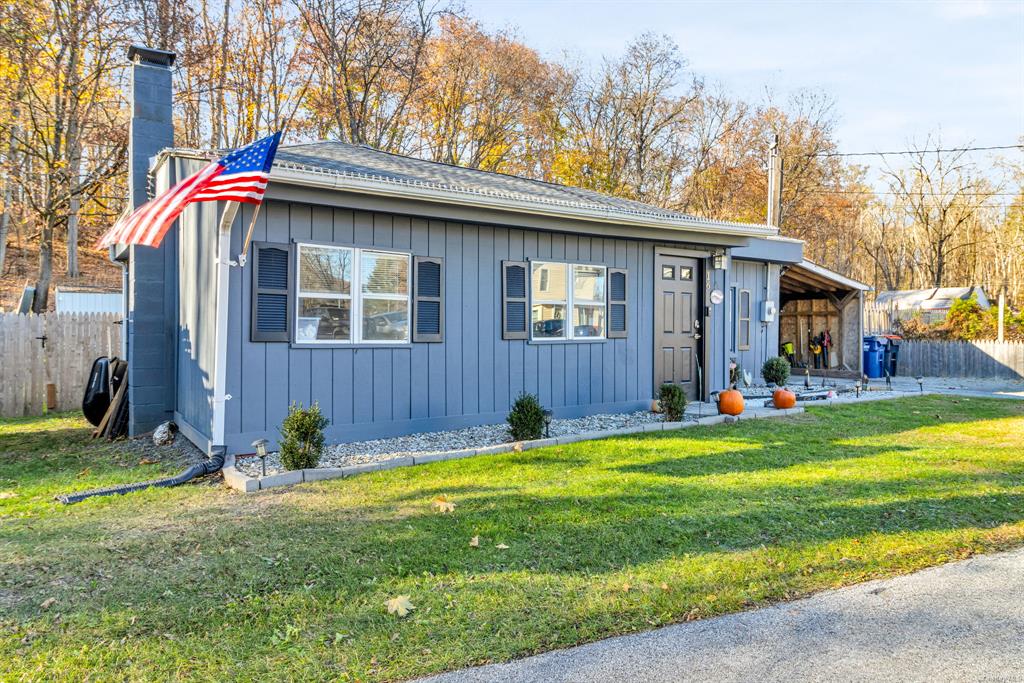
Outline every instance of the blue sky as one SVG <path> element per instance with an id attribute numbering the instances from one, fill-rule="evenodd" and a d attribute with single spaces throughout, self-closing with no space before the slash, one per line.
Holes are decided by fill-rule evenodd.
<path id="1" fill-rule="evenodd" d="M 944 146 L 1015 144 L 1024 136 L 1024 0 L 933 2 L 655 2 L 551 0 L 463 0 L 470 13 L 490 28 L 516 27 L 522 39 L 550 59 L 568 52 L 572 58 L 593 62 L 619 54 L 627 40 L 649 30 L 673 36 L 693 71 L 739 97 L 761 101 L 766 85 L 780 95 L 805 87 L 823 89 L 834 98 L 839 119 L 837 133 L 842 152 L 906 149 L 908 140 L 920 140 L 940 129 Z"/>

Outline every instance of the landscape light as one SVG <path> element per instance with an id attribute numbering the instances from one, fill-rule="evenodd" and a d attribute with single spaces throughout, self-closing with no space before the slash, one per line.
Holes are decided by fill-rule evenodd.
<path id="1" fill-rule="evenodd" d="M 256 440 L 251 444 L 256 450 L 256 454 L 261 460 L 261 466 L 262 476 L 266 476 L 266 464 L 267 450 L 266 446 L 268 442 L 264 437 Z"/>
<path id="2" fill-rule="evenodd" d="M 545 427 L 545 438 L 550 438 L 550 434 L 549 429 L 552 419 L 553 414 L 551 410 L 543 410 L 543 419 Z"/>
<path id="3" fill-rule="evenodd" d="M 919 390 L 922 395 L 923 393 L 923 376 L 916 376 L 915 379 L 919 385 Z"/>

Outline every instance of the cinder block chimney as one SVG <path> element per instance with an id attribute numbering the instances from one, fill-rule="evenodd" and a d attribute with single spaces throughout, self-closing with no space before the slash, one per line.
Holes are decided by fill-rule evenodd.
<path id="1" fill-rule="evenodd" d="M 162 422 L 172 419 L 175 407 L 174 376 L 174 354 L 177 335 L 177 280 L 176 261 L 177 237 L 172 229 L 159 248 L 131 246 L 117 256 L 127 262 L 125 285 L 127 314 L 124 326 L 124 352 L 128 361 L 128 374 L 130 411 L 129 434 L 136 435 L 150 431 Z M 132 112 L 128 153 L 130 202 L 134 208 L 149 200 L 148 175 L 151 163 L 161 150 L 174 146 L 172 111 L 172 67 L 176 58 L 173 52 L 132 45 L 127 52 L 131 68 L 130 101 Z"/>

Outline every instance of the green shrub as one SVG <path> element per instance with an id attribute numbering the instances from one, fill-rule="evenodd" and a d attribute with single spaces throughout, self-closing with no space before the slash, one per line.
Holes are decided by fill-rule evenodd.
<path id="1" fill-rule="evenodd" d="M 538 439 L 542 437 L 544 432 L 544 410 L 536 395 L 523 393 L 518 396 L 507 418 L 510 433 L 513 440 L 517 441 Z"/>
<path id="2" fill-rule="evenodd" d="M 780 356 L 768 359 L 763 365 L 761 372 L 763 378 L 767 384 L 774 384 L 778 386 L 784 386 L 788 381 L 790 374 L 790 364 L 787 358 Z"/>
<path id="3" fill-rule="evenodd" d="M 325 438 L 323 431 L 330 421 L 320 412 L 318 403 L 314 402 L 310 409 L 303 409 L 302 404 L 292 404 L 289 409 L 289 413 L 281 425 L 280 455 L 283 466 L 288 470 L 304 469 L 317 467 L 324 448 Z"/>
<path id="4" fill-rule="evenodd" d="M 659 402 L 666 421 L 671 422 L 677 422 L 682 420 L 687 402 L 686 397 L 681 387 L 677 385 L 669 383 L 661 384 L 659 392 Z"/>

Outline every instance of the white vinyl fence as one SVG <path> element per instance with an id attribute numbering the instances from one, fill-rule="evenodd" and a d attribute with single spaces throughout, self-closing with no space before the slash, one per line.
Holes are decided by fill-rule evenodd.
<path id="1" fill-rule="evenodd" d="M 60 314 L 26 315 L 14 313 L 0 313 L 0 417 L 34 416 L 42 414 L 50 396 L 56 400 L 51 410 L 78 409 L 92 363 L 96 357 L 120 355 L 121 326 L 119 314 Z"/>

